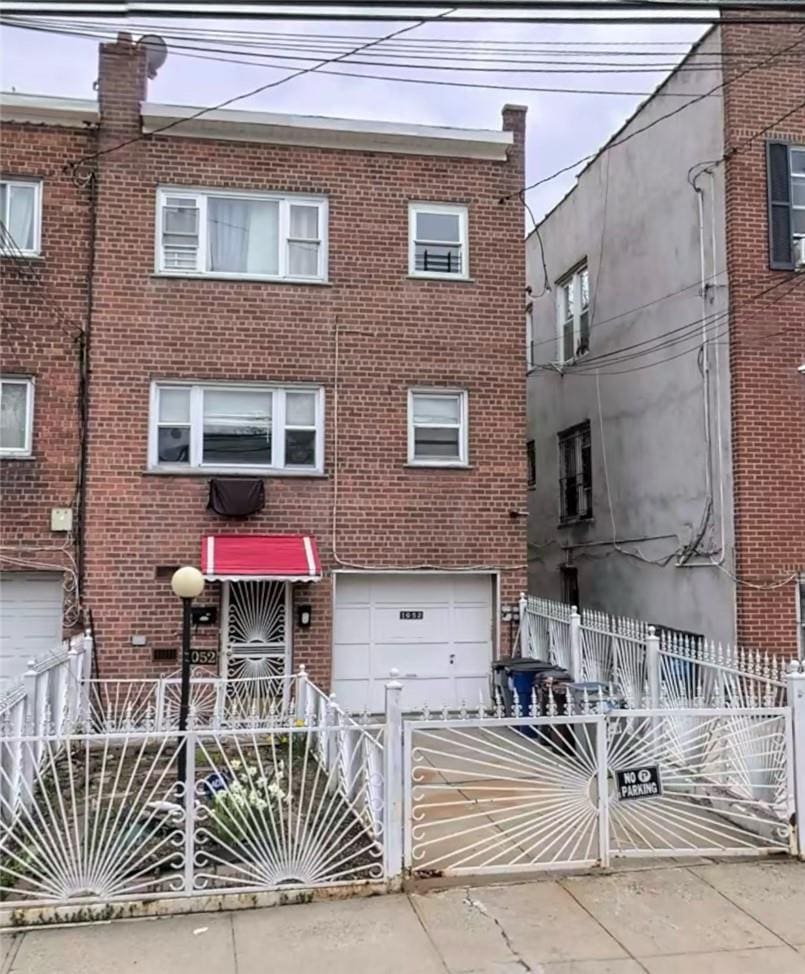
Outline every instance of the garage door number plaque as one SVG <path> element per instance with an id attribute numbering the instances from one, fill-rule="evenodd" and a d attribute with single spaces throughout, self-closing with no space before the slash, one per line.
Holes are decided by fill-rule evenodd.
<path id="1" fill-rule="evenodd" d="M 655 765 L 642 767 L 626 770 L 616 771 L 617 797 L 622 801 L 658 797 L 662 795 L 662 787 L 659 767 Z"/>
<path id="2" fill-rule="evenodd" d="M 424 612 L 421 610 L 400 610 L 399 615 L 400 620 L 422 620 L 424 617 Z"/>

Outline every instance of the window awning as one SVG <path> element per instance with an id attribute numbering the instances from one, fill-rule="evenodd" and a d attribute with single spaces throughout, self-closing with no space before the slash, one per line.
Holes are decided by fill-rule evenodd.
<path id="1" fill-rule="evenodd" d="M 321 577 L 321 568 L 315 538 L 305 535 L 206 535 L 201 538 L 201 571 L 208 580 L 220 580 L 268 579 L 290 581 L 318 581 Z"/>

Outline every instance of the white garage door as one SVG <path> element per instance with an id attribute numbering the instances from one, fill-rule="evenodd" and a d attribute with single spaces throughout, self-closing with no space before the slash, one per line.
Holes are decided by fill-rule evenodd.
<path id="1" fill-rule="evenodd" d="M 62 611 L 63 595 L 62 576 L 56 573 L 36 572 L 0 573 L 0 687 L 24 673 L 29 660 L 59 648 L 62 637 Z"/>
<path id="2" fill-rule="evenodd" d="M 379 712 L 384 710 L 384 688 L 392 668 L 399 670 L 403 685 L 402 702 L 403 710 L 416 710 L 426 704 L 433 709 L 460 707 L 463 700 L 469 707 L 477 707 L 481 698 L 488 702 L 490 661 L 492 657 L 493 579 L 490 575 L 404 575 L 360 573 L 336 575 L 333 650 L 333 690 L 339 703 L 348 710 Z"/>

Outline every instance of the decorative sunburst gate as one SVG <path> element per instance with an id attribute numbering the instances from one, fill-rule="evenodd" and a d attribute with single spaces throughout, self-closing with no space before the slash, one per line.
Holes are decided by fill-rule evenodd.
<path id="1" fill-rule="evenodd" d="M 493 873 L 608 864 L 610 856 L 655 856 L 760 854 L 791 851 L 793 806 L 791 716 L 786 708 L 738 708 L 715 710 L 631 711 L 538 718 L 470 717 L 405 721 L 405 864 L 416 875 Z"/>
<path id="2" fill-rule="evenodd" d="M 222 602 L 222 641 L 223 645 L 222 674 L 232 679 L 276 677 L 290 673 L 291 655 L 289 615 L 290 611 L 290 587 L 288 583 L 262 580 L 243 580 L 223 583 Z"/>
<path id="3" fill-rule="evenodd" d="M 271 730 L 191 730 L 183 734 L 160 732 L 15 739 L 0 738 L 0 748 L 16 749 L 20 761 L 8 771 L 0 765 L 0 905 L 23 908 L 49 905 L 73 908 L 65 917 L 79 916 L 82 904 L 187 896 L 382 883 L 388 873 L 385 850 L 384 728 L 358 724 L 326 703 L 322 722 L 303 720 Z M 179 779 L 179 753 L 185 748 L 185 778 Z M 18 765 L 31 769 L 30 775 L 15 775 Z"/>

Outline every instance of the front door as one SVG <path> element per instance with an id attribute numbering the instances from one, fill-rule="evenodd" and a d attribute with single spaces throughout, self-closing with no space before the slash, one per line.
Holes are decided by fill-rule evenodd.
<path id="1" fill-rule="evenodd" d="M 222 604 L 222 647 L 221 662 L 222 676 L 231 679 L 250 677 L 283 676 L 289 674 L 291 665 L 290 584 L 285 582 L 259 580 L 223 581 Z"/>

